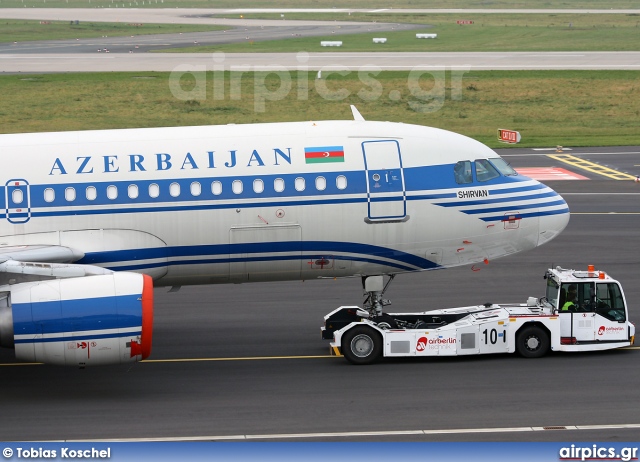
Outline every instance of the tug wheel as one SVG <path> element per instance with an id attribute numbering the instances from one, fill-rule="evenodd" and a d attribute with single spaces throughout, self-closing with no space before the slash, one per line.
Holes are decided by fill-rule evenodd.
<path id="1" fill-rule="evenodd" d="M 543 356 L 549 352 L 550 348 L 550 341 L 548 333 L 545 330 L 538 326 L 531 326 L 529 327 L 525 327 L 518 332 L 516 339 L 516 351 L 522 356 L 526 358 L 538 358 Z"/>
<path id="2" fill-rule="evenodd" d="M 378 360 L 382 352 L 382 339 L 379 333 L 370 327 L 364 326 L 357 326 L 348 331 L 343 337 L 342 342 L 342 352 L 345 358 L 352 364 L 360 365 L 371 364 Z"/>

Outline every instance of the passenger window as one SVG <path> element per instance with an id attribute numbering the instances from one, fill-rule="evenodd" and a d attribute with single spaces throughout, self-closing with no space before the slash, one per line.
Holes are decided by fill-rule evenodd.
<path id="1" fill-rule="evenodd" d="M 75 188 L 71 187 L 69 187 L 65 189 L 65 199 L 69 202 L 71 202 L 75 200 L 76 198 L 76 193 Z"/>
<path id="2" fill-rule="evenodd" d="M 180 186 L 178 183 L 174 182 L 175 183 L 171 183 L 169 188 L 169 192 L 172 197 L 178 197 L 180 194 Z"/>
<path id="3" fill-rule="evenodd" d="M 487 160 L 485 159 L 475 160 L 476 174 L 477 180 L 480 182 L 485 182 L 497 177 L 500 176 L 498 172 L 492 164 Z"/>
<path id="4" fill-rule="evenodd" d="M 473 179 L 472 175 L 471 162 L 469 161 L 460 161 L 454 165 L 454 172 L 455 180 L 457 184 L 465 184 L 472 183 Z"/>
<path id="5" fill-rule="evenodd" d="M 97 198 L 97 191 L 95 187 L 91 186 L 90 186 L 86 188 L 86 196 L 87 200 L 93 201 L 94 200 Z"/>
<path id="6" fill-rule="evenodd" d="M 243 184 L 241 180 L 234 180 L 232 184 L 232 190 L 234 194 L 241 194 L 243 190 Z"/>
<path id="7" fill-rule="evenodd" d="M 133 184 L 128 186 L 128 197 L 132 199 L 136 199 L 137 198 L 139 194 L 139 190 L 137 185 Z"/>
<path id="8" fill-rule="evenodd" d="M 44 190 L 44 200 L 49 203 L 54 201 L 55 199 L 55 192 L 52 188 L 48 188 Z"/>
<path id="9" fill-rule="evenodd" d="M 107 188 L 107 197 L 111 200 L 115 200 L 118 196 L 118 191 L 116 186 L 114 185 L 109 185 Z"/>
<path id="10" fill-rule="evenodd" d="M 274 190 L 279 193 L 284 191 L 285 187 L 285 185 L 284 180 L 280 178 L 276 178 L 274 181 Z"/>
<path id="11" fill-rule="evenodd" d="M 315 183 L 316 189 L 319 191 L 323 191 L 326 187 L 326 180 L 324 177 L 320 176 L 316 178 Z"/>
<path id="12" fill-rule="evenodd" d="M 621 291 L 617 283 L 597 283 L 596 302 L 596 313 L 610 320 L 622 322 L 626 320 L 625 307 Z"/>
<path id="13" fill-rule="evenodd" d="M 214 195 L 220 195 L 222 192 L 222 183 L 219 181 L 213 181 L 211 185 L 211 190 Z"/>
<path id="14" fill-rule="evenodd" d="M 295 187 L 296 191 L 304 191 L 305 189 L 305 179 L 301 177 L 299 177 L 295 179 Z"/>
<path id="15" fill-rule="evenodd" d="M 202 187 L 201 189 L 201 184 L 198 182 L 192 182 L 190 186 L 190 191 L 192 196 L 199 196 L 201 193 Z"/>
<path id="16" fill-rule="evenodd" d="M 346 176 L 342 175 L 339 175 L 336 179 L 336 187 L 340 190 L 342 190 L 346 189 L 347 185 L 347 180 Z"/>
<path id="17" fill-rule="evenodd" d="M 21 204 L 24 199 L 24 195 L 21 189 L 15 189 L 12 193 L 12 202 L 15 204 Z"/>
<path id="18" fill-rule="evenodd" d="M 159 196 L 159 192 L 160 192 L 158 184 L 153 183 L 149 185 L 149 196 L 152 198 L 156 198 Z"/>
<path id="19" fill-rule="evenodd" d="M 264 190 L 264 184 L 263 180 L 259 179 L 255 179 L 257 180 L 254 180 L 253 185 L 254 192 L 259 194 L 263 192 Z"/>

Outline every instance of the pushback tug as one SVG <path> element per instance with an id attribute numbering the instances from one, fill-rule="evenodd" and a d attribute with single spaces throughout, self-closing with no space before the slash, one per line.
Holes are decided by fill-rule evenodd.
<path id="1" fill-rule="evenodd" d="M 603 271 L 596 271 L 593 265 L 589 265 L 587 271 L 557 268 L 546 270 L 546 296 L 541 298 L 530 297 L 525 304 L 490 304 L 428 311 L 416 313 L 382 313 L 381 296 L 384 290 L 382 277 L 370 277 L 365 280 L 365 291 L 374 295 L 374 300 L 368 299 L 364 309 L 354 306 L 341 307 L 326 315 L 322 333 L 323 339 L 331 339 L 331 354 L 342 355 L 352 364 L 371 364 L 381 357 L 446 356 L 517 352 L 525 358 L 538 358 L 552 351 L 579 352 L 604 350 L 629 346 L 634 343 L 635 327 L 628 319 L 627 306 L 621 284 Z"/>

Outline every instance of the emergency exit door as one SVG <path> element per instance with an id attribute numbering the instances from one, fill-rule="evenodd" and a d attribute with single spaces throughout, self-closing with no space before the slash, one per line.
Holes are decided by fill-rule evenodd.
<path id="1" fill-rule="evenodd" d="M 5 211 L 7 219 L 9 222 L 14 224 L 25 223 L 29 220 L 31 215 L 30 206 L 30 196 L 29 183 L 23 179 L 11 179 L 5 185 Z"/>
<path id="2" fill-rule="evenodd" d="M 362 147 L 364 158 L 365 172 L 367 176 L 367 218 L 372 221 L 399 221 L 406 218 L 406 198 L 402 162 L 399 144 L 396 140 L 364 141 Z"/>

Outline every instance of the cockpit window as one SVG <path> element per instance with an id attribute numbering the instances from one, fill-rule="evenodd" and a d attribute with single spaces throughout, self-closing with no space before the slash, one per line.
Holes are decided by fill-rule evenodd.
<path id="1" fill-rule="evenodd" d="M 460 161 L 454 165 L 454 172 L 455 180 L 457 184 L 465 184 L 472 183 L 473 179 L 471 165 L 471 161 Z"/>
<path id="2" fill-rule="evenodd" d="M 496 168 L 502 175 L 506 176 L 510 176 L 517 175 L 517 173 L 503 158 L 497 157 L 499 158 L 493 158 L 489 159 L 492 165 L 496 167 Z"/>
<path id="3" fill-rule="evenodd" d="M 500 176 L 500 175 L 496 169 L 488 160 L 485 159 L 475 160 L 476 175 L 478 182 L 485 182 Z"/>

